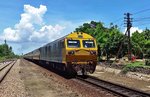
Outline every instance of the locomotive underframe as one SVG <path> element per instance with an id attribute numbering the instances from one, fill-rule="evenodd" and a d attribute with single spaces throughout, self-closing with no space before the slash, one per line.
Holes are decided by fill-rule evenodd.
<path id="1" fill-rule="evenodd" d="M 68 62 L 67 64 L 69 68 L 69 69 L 73 69 L 71 70 L 79 75 L 86 75 L 89 71 L 89 73 L 93 73 L 95 71 L 96 65 L 97 62 L 91 61 L 87 61 L 89 62 Z"/>

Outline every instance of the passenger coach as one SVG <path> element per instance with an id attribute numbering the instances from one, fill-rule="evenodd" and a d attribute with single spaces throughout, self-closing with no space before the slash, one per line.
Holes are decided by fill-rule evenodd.
<path id="1" fill-rule="evenodd" d="M 96 40 L 91 36 L 85 33 L 79 32 L 75 32 L 56 40 L 41 47 L 23 56 L 27 59 L 34 60 L 47 63 L 52 67 L 63 71 L 68 71 L 66 72 L 73 74 L 71 73 L 82 74 L 93 73 L 95 70 L 97 62 L 97 49 Z"/>

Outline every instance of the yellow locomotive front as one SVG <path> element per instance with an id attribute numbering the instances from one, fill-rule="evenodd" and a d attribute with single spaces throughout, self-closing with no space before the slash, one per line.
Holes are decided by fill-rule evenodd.
<path id="1" fill-rule="evenodd" d="M 73 71 L 80 75 L 81 74 L 93 73 L 95 70 L 97 62 L 97 49 L 96 40 L 91 36 L 85 33 L 79 32 L 74 32 L 76 33 L 69 34 L 65 39 L 66 50 L 65 52 L 66 54 L 65 59 L 66 57 L 67 68 L 69 68 L 69 70 Z"/>

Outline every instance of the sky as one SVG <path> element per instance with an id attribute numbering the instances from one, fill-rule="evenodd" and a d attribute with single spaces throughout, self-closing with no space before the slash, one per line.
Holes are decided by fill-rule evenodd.
<path id="1" fill-rule="evenodd" d="M 99 22 L 99 21 L 103 22 L 106 27 L 109 27 L 109 25 L 112 21 L 115 24 L 117 24 L 120 30 L 123 31 L 126 29 L 123 24 L 124 24 L 124 13 L 128 12 L 132 14 L 131 16 L 133 19 L 133 26 L 131 30 L 131 32 L 133 32 L 137 30 L 141 33 L 146 27 L 150 29 L 150 0 L 1 0 L 0 5 L 0 44 L 4 43 L 5 38 L 6 39 L 8 45 L 12 46 L 14 52 L 19 55 L 23 53 L 24 54 L 29 52 L 37 48 L 41 47 L 41 46 L 61 37 L 66 35 L 73 31 L 84 23 L 88 23 L 93 20 Z"/>

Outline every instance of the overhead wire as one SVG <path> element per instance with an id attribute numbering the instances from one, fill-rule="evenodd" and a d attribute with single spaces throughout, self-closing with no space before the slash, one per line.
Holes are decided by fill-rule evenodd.
<path id="1" fill-rule="evenodd" d="M 143 17 L 141 18 L 135 18 L 135 20 L 131 19 L 132 22 L 137 22 L 135 23 L 142 21 L 149 20 L 150 18 L 150 17 Z M 120 52 L 122 48 L 122 46 L 125 40 L 125 38 L 124 36 L 121 43 L 121 44 L 118 51 L 116 59 L 119 57 Z M 135 15 L 148 11 L 150 11 L 150 8 L 142 10 L 141 10 L 134 13 L 131 15 Z M 125 34 L 125 36 L 126 36 L 129 29 L 126 29 Z M 122 25 L 125 23 L 121 23 L 123 24 L 120 24 L 120 27 L 122 27 Z M 118 18 L 117 22 L 119 20 Z M 150 23 L 149 22 L 149 24 L 150 24 Z M 143 25 L 142 24 L 142 26 L 143 26 Z"/>
<path id="2" fill-rule="evenodd" d="M 134 23 L 139 23 L 139 21 L 141 25 L 144 26 L 145 25 L 148 23 L 144 23 L 141 24 L 141 22 L 145 22 L 146 22 L 150 20 L 150 17 L 141 17 L 143 18 L 139 17 L 141 18 L 135 18 L 131 21 Z M 124 22 L 122 22 L 121 19 L 122 21 L 123 17 L 121 17 L 111 22 L 114 24 L 119 22 L 121 21 L 121 22 L 121 24 L 117 27 L 121 29 L 122 29 L 123 26 L 124 28 L 123 24 L 124 26 Z M 146 8 L 148 9 L 144 9 L 133 13 L 132 15 L 136 15 L 142 13 L 149 11 L 150 11 L 150 8 Z M 135 26 L 137 26 L 136 24 Z M 138 26 L 140 26 L 139 24 Z M 145 24 L 143 25 L 142 24 Z"/>
<path id="3" fill-rule="evenodd" d="M 135 26 L 143 26 L 147 25 L 147 27 L 150 26 L 150 23 L 137 23 L 139 24 L 135 24 Z"/>
<path id="4" fill-rule="evenodd" d="M 148 23 L 150 19 L 150 17 L 139 17 L 137 18 L 133 18 L 132 23 L 133 21 L 134 26 L 142 26 L 149 25 L 150 23 Z M 148 9 L 144 9 L 136 12 L 131 15 L 135 15 L 134 16 L 138 14 L 139 14 L 150 11 L 150 8 L 146 8 Z"/>
<path id="5" fill-rule="evenodd" d="M 136 22 L 141 21 L 150 20 L 150 17 L 144 17 L 142 18 L 134 18 L 133 21 Z"/>
<path id="6" fill-rule="evenodd" d="M 144 9 L 136 12 L 132 14 L 136 15 L 147 11 L 150 11 L 150 8 L 146 9 Z"/>

